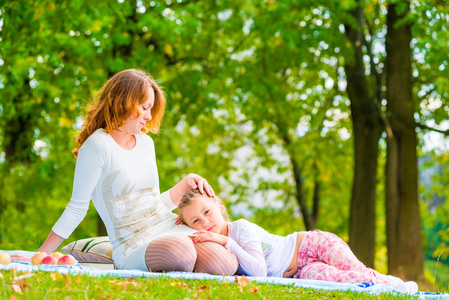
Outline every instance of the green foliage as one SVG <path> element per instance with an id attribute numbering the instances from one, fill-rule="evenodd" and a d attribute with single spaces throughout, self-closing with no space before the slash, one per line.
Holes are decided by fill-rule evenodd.
<path id="1" fill-rule="evenodd" d="M 298 216 L 294 217 L 294 211 L 292 208 L 286 209 L 281 209 L 267 208 L 265 209 L 258 209 L 253 212 L 253 215 L 250 221 L 251 221 L 259 225 L 271 233 L 283 236 L 286 236 L 292 233 L 300 231 L 304 231 L 305 229 L 302 219 Z M 289 222 L 285 222 L 285 220 L 289 220 Z"/>
<path id="2" fill-rule="evenodd" d="M 432 184 L 422 191 L 422 199 L 425 209 L 423 212 L 424 230 L 427 237 L 426 252 L 426 257 L 430 259 L 441 261 L 445 263 L 449 263 L 449 204 L 447 200 L 443 201 L 449 197 L 449 191 L 447 183 L 449 182 L 449 173 L 447 167 L 449 163 L 449 155 L 446 153 L 439 154 L 434 152 L 429 154 L 431 158 L 428 164 L 423 165 L 423 170 L 436 167 L 440 170 L 435 173 L 432 179 Z M 443 203 L 438 203 L 436 199 L 442 199 Z"/>

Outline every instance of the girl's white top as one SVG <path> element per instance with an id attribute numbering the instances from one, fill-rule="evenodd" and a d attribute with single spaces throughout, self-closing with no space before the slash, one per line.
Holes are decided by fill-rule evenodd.
<path id="1" fill-rule="evenodd" d="M 225 247 L 231 252 L 235 254 L 239 262 L 239 270 L 245 274 L 251 276 L 258 276 L 263 277 L 267 276 L 276 277 L 282 277 L 284 273 L 289 266 L 293 257 L 296 243 L 297 236 L 296 232 L 285 237 L 271 234 L 259 226 L 244 219 L 241 219 L 236 221 L 228 223 L 228 234 L 229 240 Z"/>
<path id="2" fill-rule="evenodd" d="M 64 212 L 53 228 L 54 232 L 64 238 L 68 238 L 85 216 L 91 199 L 106 227 L 110 241 L 113 247 L 113 259 L 118 269 L 129 268 L 145 268 L 144 255 L 144 249 L 154 238 L 169 234 L 177 233 L 190 234 L 195 231 L 185 226 L 175 226 L 176 215 L 170 211 L 176 207 L 170 198 L 169 191 L 160 194 L 154 146 L 152 139 L 146 134 L 135 135 L 136 145 L 130 150 L 126 150 L 120 147 L 110 135 L 106 133 L 101 129 L 97 129 L 83 144 L 79 151 L 75 170 L 72 197 Z M 134 252 L 139 254 L 138 263 L 133 262 L 138 258 L 131 258 Z"/>

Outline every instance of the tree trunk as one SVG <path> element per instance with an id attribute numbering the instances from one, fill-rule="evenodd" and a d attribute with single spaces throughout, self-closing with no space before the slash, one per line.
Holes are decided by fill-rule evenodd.
<path id="1" fill-rule="evenodd" d="M 314 162 L 315 178 L 314 182 L 313 201 L 312 214 L 312 218 L 314 226 L 315 228 L 315 224 L 318 222 L 319 210 L 320 201 L 321 187 L 321 183 L 319 179 L 319 171 L 316 162 Z"/>
<path id="2" fill-rule="evenodd" d="M 354 166 L 354 173 L 350 211 L 349 244 L 356 256 L 366 265 L 370 267 L 374 267 L 375 239 L 375 204 L 378 157 L 378 144 L 383 128 L 376 101 L 368 87 L 363 59 L 362 45 L 364 40 L 362 26 L 363 10 L 359 5 L 352 13 L 358 22 L 359 26 L 355 28 L 345 24 L 345 32 L 353 47 L 354 53 L 353 60 L 346 61 L 345 68 L 348 95 L 351 105 L 351 113 L 353 126 L 354 148 L 355 161 Z"/>
<path id="3" fill-rule="evenodd" d="M 398 26 L 397 22 L 407 15 L 409 8 L 408 0 L 402 2 L 407 4 L 404 12 L 398 12 L 398 5 L 390 4 L 388 8 L 386 45 L 387 59 L 386 67 L 387 73 L 387 109 L 392 131 L 387 140 L 386 191 L 386 217 L 388 260 L 388 267 L 389 273 L 405 279 L 418 281 L 423 279 L 423 255 L 421 235 L 421 222 L 418 199 L 417 139 L 415 129 L 414 108 L 411 77 L 411 31 L 409 22 Z"/>
<path id="4" fill-rule="evenodd" d="M 301 175 L 301 169 L 297 162 L 295 158 L 291 156 L 290 158 L 293 168 L 293 172 L 296 185 L 296 198 L 302 215 L 305 227 L 307 231 L 312 230 L 315 228 L 315 224 L 314 220 L 307 207 L 305 201 L 305 196 L 304 196 L 302 180 Z"/>
<path id="5" fill-rule="evenodd" d="M 301 168 L 299 164 L 296 159 L 295 153 L 292 148 L 291 140 L 286 131 L 284 126 L 280 125 L 278 121 L 277 126 L 279 131 L 285 144 L 285 146 L 289 154 L 290 162 L 291 160 L 293 174 L 295 182 L 296 190 L 295 196 L 299 207 L 301 212 L 305 227 L 307 231 L 311 230 L 315 228 L 315 219 L 306 206 L 301 173 Z M 314 199 L 314 203 L 319 201 L 319 199 Z M 318 208 L 316 208 L 316 214 L 318 214 Z M 319 197 L 319 194 L 316 196 Z"/>
<path id="6" fill-rule="evenodd" d="M 14 80 L 14 75 L 8 72 L 7 75 L 10 79 L 7 84 L 20 86 L 20 90 L 14 97 L 9 105 L 5 105 L 4 109 L 9 111 L 4 113 L 4 119 L 5 125 L 3 131 L 3 146 L 5 153 L 5 159 L 12 167 L 16 164 L 23 164 L 27 165 L 31 162 L 33 157 L 32 150 L 34 143 L 33 135 L 34 135 L 33 125 L 34 121 L 32 114 L 23 108 L 24 104 L 32 99 L 32 94 L 30 86 L 30 82 L 28 78 L 24 78 L 23 80 Z"/>
<path id="7" fill-rule="evenodd" d="M 5 181 L 10 175 L 11 170 L 18 165 L 28 166 L 33 161 L 34 157 L 32 150 L 34 143 L 34 128 L 34 118 L 32 114 L 24 109 L 23 105 L 33 97 L 29 83 L 29 79 L 25 77 L 23 80 L 17 79 L 11 73 L 7 72 L 6 75 L 8 85 L 19 87 L 19 92 L 13 96 L 9 93 L 5 93 L 5 103 L 2 107 L 4 111 L 2 116 L 4 124 L 0 145 L 4 148 L 5 161 L 2 165 L 0 173 L 0 242 L 3 230 L 7 229 L 3 227 L 4 223 L 4 212 L 6 211 L 8 202 L 3 188 Z M 25 200 L 17 198 L 12 202 L 16 210 L 20 213 L 24 213 L 25 209 Z"/>

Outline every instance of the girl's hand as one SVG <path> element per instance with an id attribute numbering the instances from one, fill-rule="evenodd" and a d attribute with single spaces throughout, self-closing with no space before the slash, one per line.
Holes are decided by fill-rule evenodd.
<path id="1" fill-rule="evenodd" d="M 190 173 L 184 179 L 189 187 L 189 189 L 198 189 L 201 194 L 204 194 L 205 191 L 209 197 L 213 197 L 216 195 L 215 194 L 212 188 L 207 181 L 207 180 L 196 174 Z"/>
<path id="2" fill-rule="evenodd" d="M 227 244 L 229 238 L 226 236 L 208 231 L 202 230 L 201 230 L 194 233 L 195 236 L 192 237 L 192 241 L 195 243 L 206 242 L 208 241 L 213 242 L 220 244 L 224 246 Z"/>

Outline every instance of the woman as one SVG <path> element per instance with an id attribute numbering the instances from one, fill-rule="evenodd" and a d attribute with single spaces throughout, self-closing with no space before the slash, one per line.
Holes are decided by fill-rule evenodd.
<path id="1" fill-rule="evenodd" d="M 211 243 L 194 245 L 188 235 L 195 232 L 186 226 L 174 224 L 177 216 L 170 211 L 176 208 L 184 192 L 195 187 L 213 197 L 214 193 L 208 182 L 197 174 L 189 174 L 170 190 L 160 194 L 154 146 L 152 139 L 146 133 L 150 131 L 157 134 L 165 107 L 165 97 L 160 88 L 150 75 L 142 71 L 132 69 L 122 71 L 113 76 L 102 88 L 96 102 L 87 114 L 83 127 L 76 140 L 77 147 L 72 151 L 77 159 L 71 200 L 39 251 L 51 254 L 68 237 L 84 218 L 91 198 L 104 223 L 113 247 L 113 259 L 118 269 L 135 269 L 155 271 L 196 271 L 214 274 L 234 274 L 238 265 L 236 257 L 219 244 Z M 22 259 L 17 256 L 12 259 Z"/>

